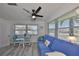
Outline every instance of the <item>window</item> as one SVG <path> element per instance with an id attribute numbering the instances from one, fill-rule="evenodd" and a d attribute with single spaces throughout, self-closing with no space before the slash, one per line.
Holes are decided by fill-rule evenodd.
<path id="1" fill-rule="evenodd" d="M 77 39 L 78 43 L 79 41 L 79 27 L 74 27 L 74 35 Z"/>
<path id="2" fill-rule="evenodd" d="M 15 35 L 24 35 L 24 34 L 37 35 L 38 34 L 37 27 L 37 25 L 36 24 L 32 25 L 31 24 L 29 25 L 15 25 Z"/>
<path id="3" fill-rule="evenodd" d="M 19 29 L 23 30 L 26 29 L 26 25 L 15 25 L 15 29 L 17 30 L 21 30 Z"/>
<path id="4" fill-rule="evenodd" d="M 27 31 L 28 34 L 33 35 L 37 35 L 38 34 L 37 31 L 37 25 L 27 25 L 28 30 Z"/>
<path id="5" fill-rule="evenodd" d="M 26 32 L 26 25 L 15 25 L 15 31 L 14 31 L 16 36 L 17 36 L 16 40 L 24 40 L 24 35 Z"/>
<path id="6" fill-rule="evenodd" d="M 61 23 L 61 21 L 58 22 L 58 28 L 64 28 L 69 27 L 69 19 L 67 19 Z"/>
<path id="7" fill-rule="evenodd" d="M 67 39 L 69 35 L 69 19 L 65 20 L 61 25 L 61 21 L 59 22 L 58 23 L 58 38 L 65 39 Z"/>
<path id="8" fill-rule="evenodd" d="M 35 35 L 39 34 L 37 32 L 37 25 L 25 25 L 27 24 L 23 25 L 17 25 L 17 23 L 14 27 L 14 32 L 17 37 L 16 40 L 24 40 L 24 34 Z"/>
<path id="9" fill-rule="evenodd" d="M 48 29 L 49 35 L 54 36 L 55 36 L 55 23 L 53 22 L 54 23 L 49 23 L 49 27 L 48 25 L 49 28 Z"/>
<path id="10" fill-rule="evenodd" d="M 53 22 L 49 23 L 49 35 L 50 35 L 63 39 L 67 39 L 69 35 L 70 30 L 68 29 L 70 29 L 69 26 L 69 20 L 71 19 L 67 19 L 61 23 L 61 21 L 57 22 L 57 19 L 56 22 Z M 56 25 L 56 23 L 57 23 L 57 24 Z M 57 32 L 57 33 L 56 34 L 56 32 Z"/>
<path id="11" fill-rule="evenodd" d="M 24 35 L 26 32 L 26 25 L 15 25 L 15 35 Z"/>
<path id="12" fill-rule="evenodd" d="M 74 30 L 74 35 L 77 39 L 77 42 L 79 42 L 79 16 L 78 16 L 73 20 L 74 24 L 73 30 L 74 28 L 73 32 Z"/>
<path id="13" fill-rule="evenodd" d="M 78 16 L 74 18 L 73 23 L 74 21 L 74 26 L 79 26 L 79 16 Z"/>
<path id="14" fill-rule="evenodd" d="M 18 35 L 23 35 L 27 32 L 25 31 L 15 31 L 15 34 Z"/>
<path id="15" fill-rule="evenodd" d="M 64 22 L 61 23 L 61 21 L 58 22 L 58 24 L 56 24 L 54 22 L 49 23 L 49 29 L 48 32 L 49 30 L 49 35 L 55 36 L 59 38 L 62 39 L 67 40 L 69 35 L 73 33 L 73 35 L 77 38 L 77 42 L 79 42 L 79 15 L 78 17 L 68 18 L 70 19 L 65 19 Z M 56 31 L 58 33 L 55 35 Z M 58 28 L 56 28 L 56 25 L 57 25 Z M 55 30 L 58 29 L 57 31 Z"/>

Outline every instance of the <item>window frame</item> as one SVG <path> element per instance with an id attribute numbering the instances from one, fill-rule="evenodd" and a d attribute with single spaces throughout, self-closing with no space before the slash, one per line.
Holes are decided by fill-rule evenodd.
<path id="1" fill-rule="evenodd" d="M 14 35 L 16 30 L 16 28 L 15 30 L 16 25 L 25 25 L 26 27 L 26 31 L 25 29 L 26 33 L 26 34 L 34 36 L 39 34 L 38 33 L 39 32 L 38 29 L 38 24 L 14 24 Z M 37 34 L 28 34 L 28 25 L 36 25 L 37 26 Z M 18 31 L 18 30 L 17 29 L 17 31 Z"/>

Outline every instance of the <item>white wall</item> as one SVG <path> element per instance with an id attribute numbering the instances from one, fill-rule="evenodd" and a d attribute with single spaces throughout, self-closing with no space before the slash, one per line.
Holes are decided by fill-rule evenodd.
<path id="1" fill-rule="evenodd" d="M 8 37 L 10 34 L 9 35 L 10 31 L 9 33 L 10 29 L 10 23 L 9 22 L 5 20 L 0 18 L 0 47 L 4 47 L 10 44 L 9 39 L 9 37 Z"/>

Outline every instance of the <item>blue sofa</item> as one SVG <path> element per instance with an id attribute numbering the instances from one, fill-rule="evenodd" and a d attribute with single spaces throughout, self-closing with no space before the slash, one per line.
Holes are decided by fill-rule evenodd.
<path id="1" fill-rule="evenodd" d="M 55 40 L 55 38 L 48 35 L 43 35 L 45 36 L 40 36 L 38 39 L 37 43 L 38 51 L 40 56 L 45 56 L 45 53 L 50 52 L 54 51 L 50 49 L 52 48 L 46 47 L 44 43 L 46 39 L 50 40 L 51 41 Z"/>
<path id="2" fill-rule="evenodd" d="M 79 56 L 79 45 L 74 44 L 60 39 L 47 35 L 45 35 L 40 38 L 38 38 L 38 43 L 37 41 L 39 54 L 41 56 L 45 56 L 45 53 L 49 52 L 53 52 L 56 51 L 61 52 L 68 56 Z M 49 46 L 47 48 L 44 43 L 46 41 L 44 40 L 49 40 L 50 42 Z"/>

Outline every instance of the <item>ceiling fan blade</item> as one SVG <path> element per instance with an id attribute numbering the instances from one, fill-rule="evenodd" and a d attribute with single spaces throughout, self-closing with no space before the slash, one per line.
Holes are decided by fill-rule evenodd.
<path id="1" fill-rule="evenodd" d="M 17 5 L 16 3 L 8 3 L 8 5 L 14 6 L 18 6 Z"/>
<path id="2" fill-rule="evenodd" d="M 44 17 L 41 15 L 34 15 L 37 17 Z"/>
<path id="3" fill-rule="evenodd" d="M 31 14 L 29 11 L 24 8 L 23 9 L 23 10 L 30 14 Z"/>
<path id="4" fill-rule="evenodd" d="M 36 11 L 35 13 L 37 14 L 40 10 L 42 8 L 39 6 L 39 7 Z"/>

